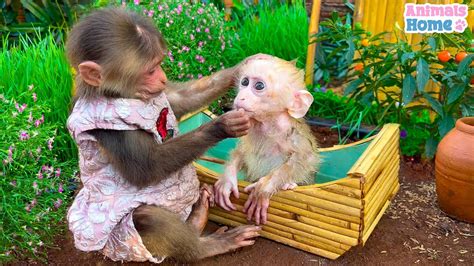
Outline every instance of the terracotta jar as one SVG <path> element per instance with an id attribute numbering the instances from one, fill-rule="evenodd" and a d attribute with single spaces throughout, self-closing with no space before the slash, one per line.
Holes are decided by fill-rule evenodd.
<path id="1" fill-rule="evenodd" d="M 455 128 L 448 133 L 441 141 L 438 147 L 435 161 L 436 189 L 438 197 L 438 202 L 441 209 L 450 216 L 463 221 L 474 223 L 474 117 L 465 117 L 456 121 Z"/>

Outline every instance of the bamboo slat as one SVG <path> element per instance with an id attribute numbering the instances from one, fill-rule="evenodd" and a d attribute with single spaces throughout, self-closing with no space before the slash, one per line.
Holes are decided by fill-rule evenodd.
<path id="1" fill-rule="evenodd" d="M 297 221 L 279 217 L 268 213 L 268 221 L 273 223 L 278 224 L 289 227 L 311 234 L 350 246 L 354 246 L 358 244 L 358 238 L 356 238 L 333 232 L 320 228 L 302 223 Z M 215 209 L 210 209 L 210 213 L 228 217 L 232 216 L 242 218 L 240 219 L 245 219 L 246 215 L 240 212 L 236 211 L 228 212 L 228 216 L 226 212 Z"/>
<path id="2" fill-rule="evenodd" d="M 368 226 L 370 226 L 379 212 L 381 208 L 384 204 L 387 201 L 393 196 L 390 192 L 394 190 L 395 188 L 399 186 L 399 184 L 397 180 L 394 181 L 394 182 L 390 184 L 389 188 L 384 190 L 386 194 L 377 199 L 376 199 L 378 203 L 373 205 L 372 207 L 373 208 L 368 210 L 367 215 L 364 219 L 364 223 L 365 227 L 364 230 L 366 230 Z"/>
<path id="3" fill-rule="evenodd" d="M 325 250 L 341 255 L 345 253 L 346 251 L 347 250 L 340 249 L 324 243 L 307 238 L 301 236 L 295 235 L 294 237 L 295 241 L 305 244 Z"/>
<path id="4" fill-rule="evenodd" d="M 381 218 L 389 206 L 391 202 L 391 200 L 388 200 L 382 208 L 377 216 L 370 226 L 365 230 L 362 236 L 362 243 L 364 246 L 369 237 L 372 233 L 379 222 Z M 392 198 L 398 191 L 400 186 L 397 182 L 397 184 L 391 193 L 390 194 Z"/>
<path id="5" fill-rule="evenodd" d="M 361 190 L 352 188 L 350 187 L 342 186 L 338 184 L 334 184 L 332 185 L 325 186 L 320 188 L 322 189 L 331 192 L 337 193 L 343 195 L 360 199 L 362 198 L 362 194 Z"/>
<path id="6" fill-rule="evenodd" d="M 348 236 L 356 238 L 358 238 L 360 233 L 358 228 L 355 230 L 350 229 L 346 228 L 343 228 L 336 226 L 324 223 L 318 220 L 313 219 L 302 216 L 297 216 L 297 220 L 303 223 L 323 229 Z"/>
<path id="7" fill-rule="evenodd" d="M 380 175 L 384 168 L 390 167 L 389 166 L 394 164 L 399 163 L 400 159 L 399 152 L 399 147 L 394 145 L 394 146 L 390 148 L 389 154 L 387 154 L 386 158 L 381 157 L 381 159 L 379 159 L 384 161 L 383 166 L 380 167 L 376 173 L 375 170 L 372 174 L 371 172 L 372 177 L 365 179 L 367 180 L 364 185 L 363 193 L 366 194 L 371 188 L 374 183 Z"/>
<path id="8" fill-rule="evenodd" d="M 383 167 L 385 167 L 388 162 L 390 161 L 391 157 L 395 157 L 399 156 L 399 145 L 397 140 L 399 137 L 398 135 L 394 135 L 385 143 L 387 143 L 384 148 L 378 156 L 380 159 L 373 163 L 371 167 L 368 170 L 365 177 L 365 184 L 373 182 L 373 180 L 372 179 L 378 175 Z"/>
<path id="9" fill-rule="evenodd" d="M 262 230 L 271 232 L 275 230 L 287 233 L 288 234 L 301 236 L 333 247 L 337 249 L 345 250 L 349 250 L 351 246 L 343 244 L 343 243 L 309 233 L 271 221 L 267 221 L 267 222 L 263 227 L 262 225 Z M 211 209 L 210 213 L 213 215 L 223 217 L 230 220 L 238 222 L 242 224 L 247 224 L 246 218 L 242 213 L 234 212 L 225 212 L 221 210 L 215 209 Z M 214 221 L 216 220 L 210 219 Z"/>
<path id="10" fill-rule="evenodd" d="M 309 31 L 308 36 L 309 34 L 309 43 L 307 51 L 307 56 L 305 74 L 305 84 L 308 86 L 312 86 L 313 84 L 315 56 L 316 48 L 316 44 L 314 35 L 318 33 L 321 3 L 321 0 L 313 0 L 310 20 Z"/>
<path id="11" fill-rule="evenodd" d="M 364 211 L 365 215 L 364 219 L 365 218 L 366 218 L 374 208 L 374 206 L 380 205 L 384 205 L 380 202 L 383 201 L 383 197 L 388 194 L 390 188 L 393 184 L 394 183 L 398 183 L 398 179 L 395 172 L 395 169 L 392 169 L 391 172 L 387 173 L 386 181 L 385 182 L 380 184 L 379 188 L 373 189 L 374 193 L 370 201 L 367 201 Z"/>
<path id="12" fill-rule="evenodd" d="M 286 191 L 283 193 L 278 193 L 277 195 L 282 198 L 297 202 L 302 202 L 308 205 L 335 212 L 352 216 L 359 217 L 361 216 L 361 212 L 360 208 L 356 208 L 326 200 L 320 199 L 316 199 L 313 197 L 291 191 Z"/>
<path id="13" fill-rule="evenodd" d="M 332 201 L 336 203 L 342 204 L 348 206 L 361 209 L 362 205 L 362 201 L 359 199 L 352 198 L 347 196 L 343 194 L 335 193 L 327 191 L 320 189 L 312 189 L 314 190 L 309 190 L 297 191 L 294 193 L 299 193 L 316 198 Z"/>
<path id="14" fill-rule="evenodd" d="M 364 198 L 366 203 L 366 207 L 372 203 L 374 197 L 381 187 L 388 179 L 392 177 L 392 173 L 396 171 L 398 171 L 397 166 L 397 162 L 395 161 L 390 164 L 381 172 L 379 177 L 378 177 L 374 183 L 373 188 L 369 190 Z"/>

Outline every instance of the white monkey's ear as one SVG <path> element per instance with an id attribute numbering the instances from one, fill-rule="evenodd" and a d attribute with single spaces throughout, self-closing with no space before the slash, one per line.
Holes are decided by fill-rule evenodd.
<path id="1" fill-rule="evenodd" d="M 290 116 L 297 119 L 302 118 L 306 114 L 310 107 L 313 101 L 314 100 L 312 94 L 305 90 L 300 90 L 294 93 L 294 97 L 292 105 L 288 108 L 288 112 Z"/>
<path id="2" fill-rule="evenodd" d="M 289 61 L 292 65 L 296 67 L 298 60 L 298 58 L 294 59 L 290 61 Z"/>
<path id="3" fill-rule="evenodd" d="M 92 61 L 87 61 L 80 63 L 78 67 L 78 70 L 83 80 L 88 84 L 95 87 L 99 87 L 101 85 L 102 81 L 101 70 L 101 66 L 98 64 Z"/>

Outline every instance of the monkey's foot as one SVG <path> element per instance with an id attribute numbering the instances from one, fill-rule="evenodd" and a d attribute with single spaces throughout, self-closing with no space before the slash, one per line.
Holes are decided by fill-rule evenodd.
<path id="1" fill-rule="evenodd" d="M 282 187 L 279 187 L 283 190 L 291 190 L 297 187 L 298 185 L 296 183 L 292 182 L 288 183 L 286 183 L 280 186 Z"/>
<path id="2" fill-rule="evenodd" d="M 254 238 L 259 236 L 259 232 L 261 229 L 261 227 L 250 225 L 246 225 L 233 228 L 229 230 L 225 226 L 220 228 L 212 234 L 205 237 L 201 237 L 201 240 L 205 246 L 209 248 L 209 252 L 205 257 L 213 256 L 225 253 L 236 249 L 241 247 L 253 245 L 255 242 Z"/>
<path id="3" fill-rule="evenodd" d="M 187 220 L 187 223 L 197 230 L 201 234 L 208 221 L 209 207 L 214 205 L 214 201 L 213 188 L 207 184 L 203 184 L 200 189 L 200 197 L 197 202 L 193 206 L 193 208 L 191 213 Z"/>

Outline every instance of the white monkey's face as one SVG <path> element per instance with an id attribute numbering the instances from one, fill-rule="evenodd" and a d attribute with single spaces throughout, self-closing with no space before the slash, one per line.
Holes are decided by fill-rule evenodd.
<path id="1" fill-rule="evenodd" d="M 276 115 L 287 112 L 287 108 L 292 100 L 292 92 L 289 88 L 288 83 L 288 76 L 276 70 L 275 60 L 256 60 L 250 62 L 242 67 L 241 74 L 239 78 L 238 93 L 234 101 L 234 105 L 235 109 L 244 109 L 250 117 L 260 120 L 259 118 Z"/>

